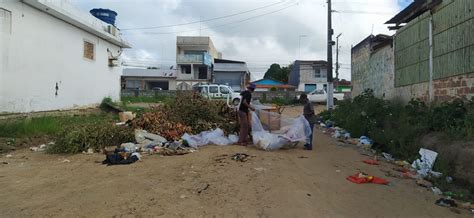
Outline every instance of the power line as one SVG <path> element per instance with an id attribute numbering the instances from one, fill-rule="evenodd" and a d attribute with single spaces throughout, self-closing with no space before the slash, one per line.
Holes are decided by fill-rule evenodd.
<path id="1" fill-rule="evenodd" d="M 263 9 L 276 5 L 284 3 L 286 1 L 282 1 L 274 3 L 271 4 L 256 8 L 246 11 L 244 11 L 232 14 L 219 17 L 212 18 L 203 20 L 195 21 L 185 23 L 166 25 L 149 27 L 129 28 L 125 28 L 121 29 L 122 31 L 135 30 L 154 29 L 165 28 L 170 27 L 181 26 L 199 23 L 203 22 L 207 22 L 222 19 L 232 17 L 244 14 Z"/>
<path id="2" fill-rule="evenodd" d="M 207 29 L 217 28 L 225 26 L 232 24 L 241 23 L 257 18 L 272 14 L 279 12 L 294 6 L 298 5 L 298 3 L 295 3 L 282 8 L 262 14 L 254 16 L 244 19 L 232 22 L 212 26 L 205 28 L 189 30 L 182 31 L 168 32 L 146 32 L 142 34 L 151 35 L 158 35 L 173 34 L 198 31 L 200 30 Z"/>

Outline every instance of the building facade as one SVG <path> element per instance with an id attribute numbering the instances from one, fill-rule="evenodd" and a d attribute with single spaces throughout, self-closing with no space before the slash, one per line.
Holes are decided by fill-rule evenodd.
<path id="1" fill-rule="evenodd" d="M 177 90 L 191 90 L 193 85 L 200 83 L 212 81 L 212 67 L 214 63 L 214 59 L 220 57 L 219 53 L 216 49 L 210 37 L 196 36 L 177 36 L 176 48 L 176 62 L 178 71 L 177 80 Z"/>
<path id="2" fill-rule="evenodd" d="M 357 96 L 363 93 L 367 89 L 373 90 L 375 96 L 381 98 L 391 99 L 394 94 L 394 52 L 392 44 L 393 40 L 392 36 L 382 35 L 370 35 L 351 49 L 351 68 L 352 90 L 352 96 Z"/>
<path id="3" fill-rule="evenodd" d="M 320 90 L 327 89 L 327 61 L 308 61 L 296 60 L 293 64 L 293 66 L 289 76 L 288 84 L 292 86 L 296 87 L 296 91 L 309 92 L 316 90 Z"/>
<path id="4" fill-rule="evenodd" d="M 397 29 L 394 40 L 395 67 L 394 72 L 394 84 L 398 98 L 404 101 L 408 101 L 413 98 L 419 98 L 426 101 L 448 101 L 455 98 L 471 99 L 474 95 L 474 1 L 470 0 L 420 0 L 414 2 L 386 23 L 395 25 L 390 29 Z"/>
<path id="5" fill-rule="evenodd" d="M 122 81 L 122 89 L 145 90 L 176 90 L 176 84 L 177 70 L 173 69 L 169 70 L 159 69 L 144 69 L 132 68 L 128 68 L 123 70 Z"/>
<path id="6" fill-rule="evenodd" d="M 214 59 L 213 74 L 213 83 L 222 84 L 231 86 L 234 91 L 241 91 L 245 89 L 245 85 L 249 83 L 250 79 L 250 72 L 248 68 L 246 63 L 242 61 L 227 60 L 221 59 Z"/>
<path id="7" fill-rule="evenodd" d="M 104 97 L 110 97 L 115 100 L 120 100 L 120 78 L 122 69 L 119 63 L 122 49 L 131 47 L 128 43 L 121 39 L 117 29 L 85 12 L 79 11 L 67 1 L 23 0 L 0 1 L 0 113 L 16 113 L 65 109 L 94 105 L 100 103 Z"/>

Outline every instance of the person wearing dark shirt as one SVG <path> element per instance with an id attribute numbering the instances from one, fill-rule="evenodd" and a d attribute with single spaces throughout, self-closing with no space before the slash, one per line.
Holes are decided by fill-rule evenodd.
<path id="1" fill-rule="evenodd" d="M 307 150 L 312 150 L 313 132 L 314 124 L 316 119 L 314 110 L 313 106 L 307 97 L 307 95 L 305 94 L 301 94 L 300 97 L 300 101 L 304 104 L 303 113 L 304 116 L 309 123 L 310 125 L 311 133 L 307 140 L 305 146 L 304 144 L 304 149 Z"/>
<path id="2" fill-rule="evenodd" d="M 238 143 L 241 145 L 246 146 L 248 142 L 249 138 L 250 122 L 250 115 L 249 110 L 255 111 L 255 110 L 250 104 L 252 97 L 252 93 L 255 89 L 256 88 L 255 84 L 249 84 L 246 91 L 244 91 L 240 94 L 241 96 L 241 100 L 238 114 L 240 126 L 240 130 Z"/>

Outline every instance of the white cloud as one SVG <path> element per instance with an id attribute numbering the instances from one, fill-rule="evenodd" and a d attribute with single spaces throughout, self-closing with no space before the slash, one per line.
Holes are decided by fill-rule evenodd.
<path id="1" fill-rule="evenodd" d="M 327 13 L 326 0 L 285 0 L 284 2 L 253 12 L 214 21 L 152 30 L 130 31 L 123 31 L 125 39 L 131 42 L 134 48 L 125 52 L 127 58 L 139 60 L 159 62 L 169 66 L 175 58 L 175 43 L 176 35 L 210 35 L 218 50 L 222 52 L 225 58 L 247 61 L 253 72 L 264 72 L 269 65 L 274 62 L 285 65 L 297 59 L 311 59 L 326 60 L 326 25 Z M 232 14 L 275 3 L 280 0 L 262 0 L 256 1 L 242 0 L 131 0 L 73 0 L 77 5 L 86 11 L 94 7 L 109 8 L 119 12 L 117 24 L 119 28 L 158 26 L 196 21 Z M 341 78 L 350 79 L 350 53 L 351 45 L 355 45 L 370 34 L 389 33 L 384 23 L 400 10 L 396 0 L 334 0 L 333 9 L 341 12 L 333 14 L 333 27 L 336 33 L 344 33 L 340 38 L 340 61 L 342 63 Z M 270 14 L 245 21 L 240 21 L 267 13 Z M 299 4 L 277 12 L 272 12 L 297 3 Z M 299 35 L 307 35 L 301 38 L 301 45 L 299 49 Z M 155 34 L 171 32 L 183 32 L 171 34 Z"/>

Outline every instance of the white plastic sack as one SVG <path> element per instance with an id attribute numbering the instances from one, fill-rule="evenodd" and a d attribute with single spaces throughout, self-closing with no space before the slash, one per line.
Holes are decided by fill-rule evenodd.
<path id="1" fill-rule="evenodd" d="M 190 147 L 197 148 L 201 146 L 208 145 L 208 144 L 223 145 L 228 145 L 232 143 L 230 139 L 224 136 L 224 133 L 222 129 L 218 128 L 212 131 L 204 131 L 197 135 L 190 135 L 186 133 L 183 135 L 182 139 L 186 140 L 186 141 Z"/>
<path id="2" fill-rule="evenodd" d="M 438 153 L 427 149 L 422 148 L 418 151 L 421 156 L 420 158 L 416 160 L 412 163 L 412 168 L 417 169 L 417 173 L 423 177 L 424 177 L 428 176 L 431 171 L 437 157 Z"/>
<path id="3" fill-rule="evenodd" d="M 163 143 L 168 141 L 163 137 L 159 135 L 153 134 L 146 131 L 147 130 L 136 129 L 135 132 L 135 139 L 137 143 L 142 144 L 146 144 L 150 142 L 151 141 L 159 143 Z"/>
<path id="4" fill-rule="evenodd" d="M 312 131 L 307 120 L 302 116 L 292 119 L 283 117 L 279 114 L 270 112 L 259 111 L 259 115 L 277 117 L 280 123 L 280 130 L 276 131 L 275 133 L 271 133 L 264 128 L 261 122 L 257 113 L 252 113 L 252 132 L 253 142 L 255 146 L 264 150 L 276 150 L 281 148 L 294 142 L 306 141 Z"/>

